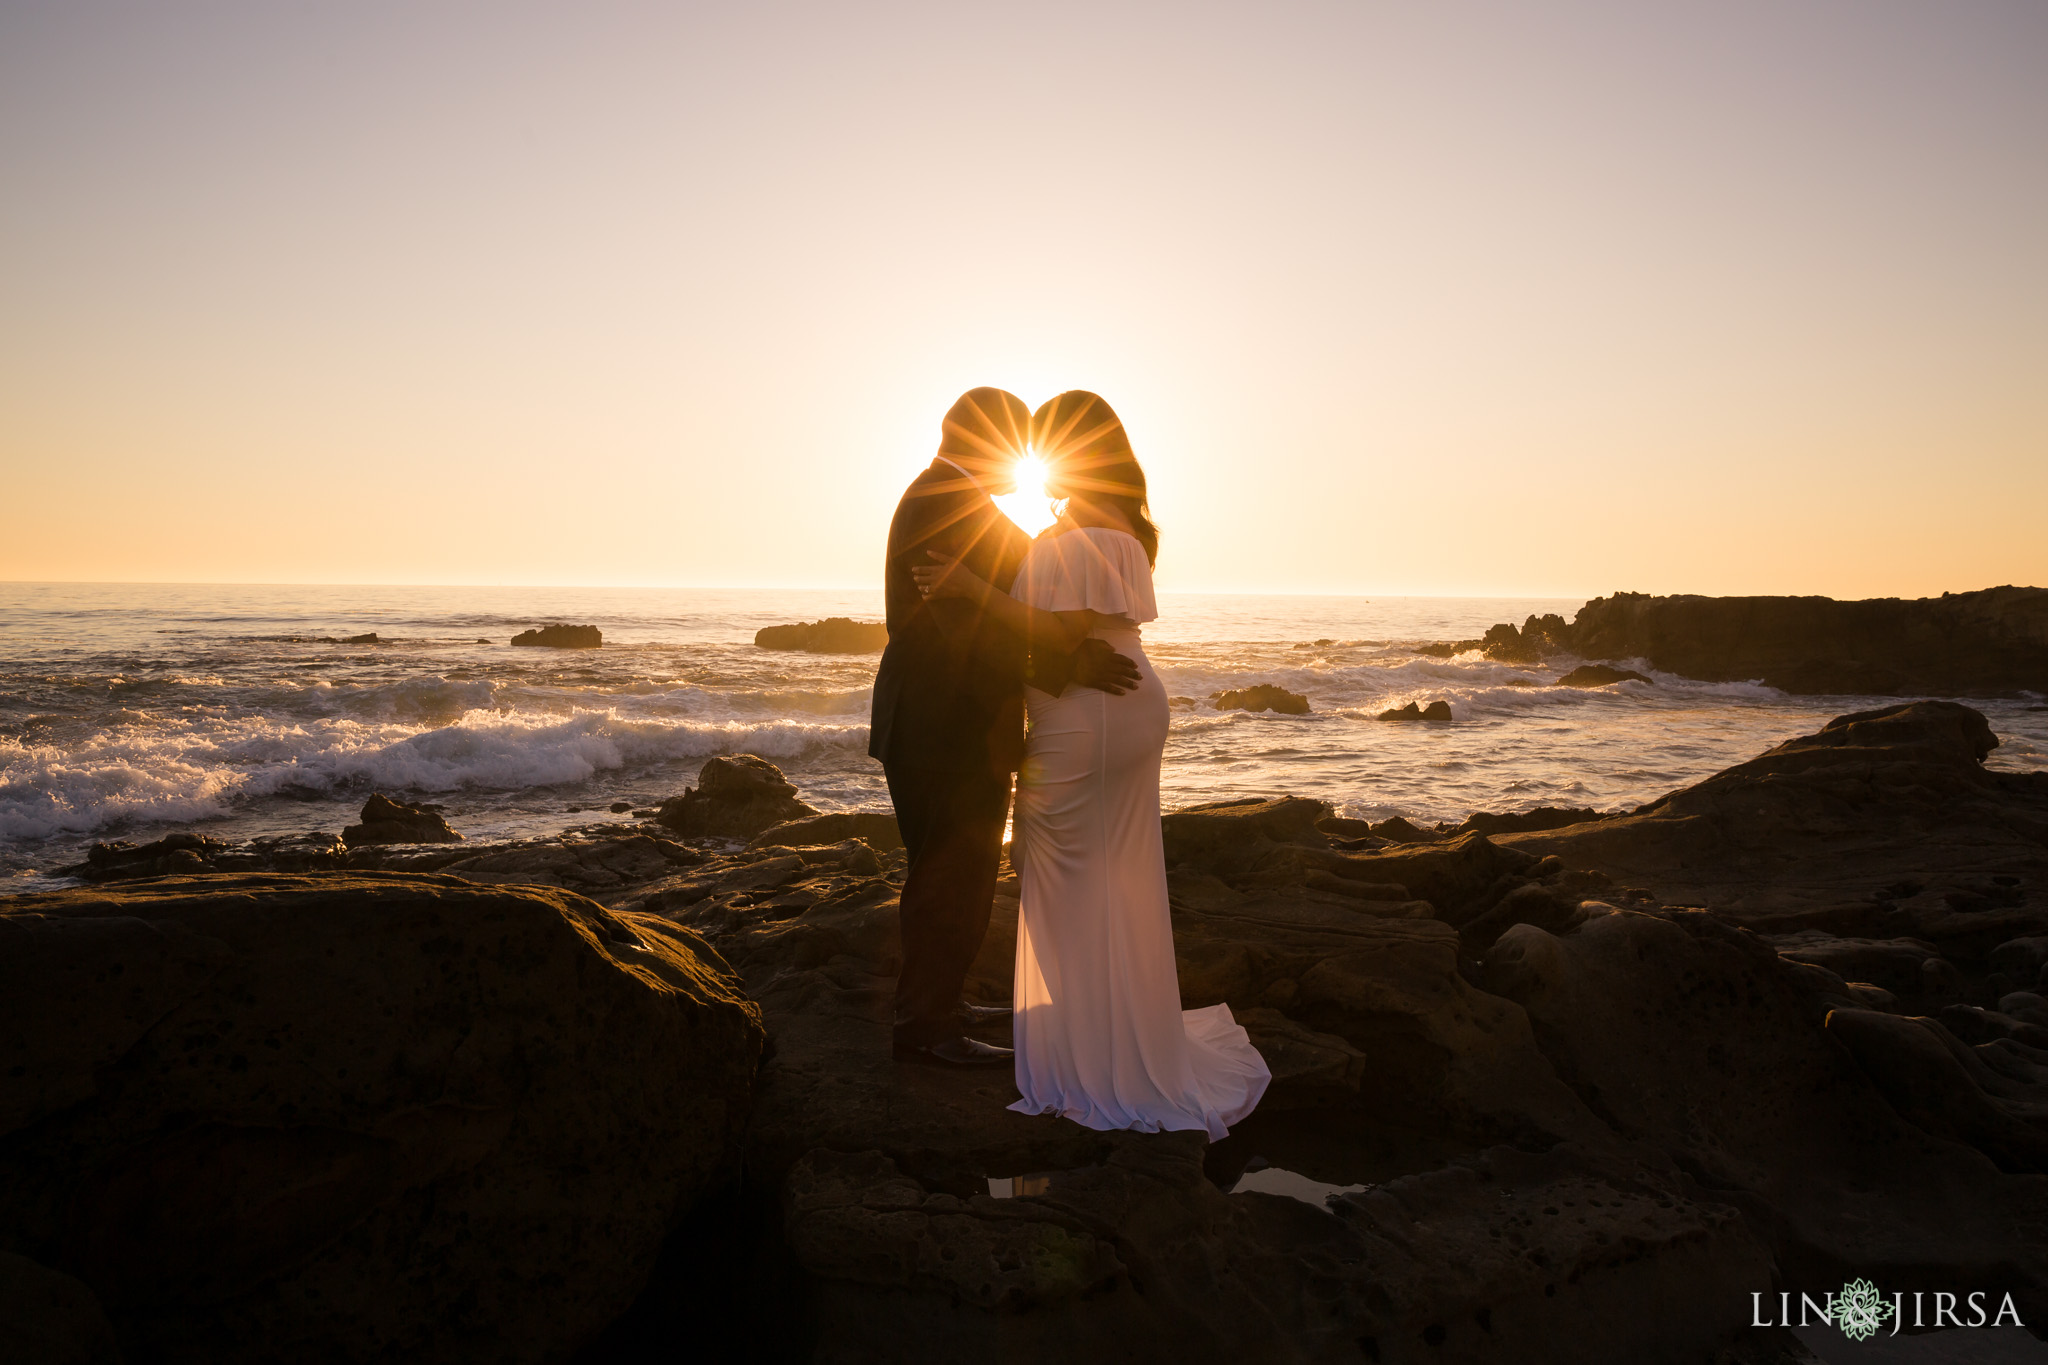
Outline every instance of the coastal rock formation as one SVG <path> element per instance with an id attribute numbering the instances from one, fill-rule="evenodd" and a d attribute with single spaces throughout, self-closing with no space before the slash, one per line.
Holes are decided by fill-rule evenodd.
<path id="1" fill-rule="evenodd" d="M 1236 710 L 1294 715 L 1310 714 L 1310 705 L 1306 697 L 1273 684 L 1257 684 L 1247 688 L 1220 692 L 1212 696 L 1211 701 L 1217 710 Z"/>
<path id="2" fill-rule="evenodd" d="M 788 846 L 792 847 L 836 844 L 849 839 L 859 839 L 878 852 L 884 853 L 905 847 L 893 812 L 864 810 L 812 816 L 775 825 L 755 836 L 748 847 Z"/>
<path id="3" fill-rule="evenodd" d="M 1492 627 L 1483 641 L 1450 642 L 1424 651 L 1449 654 L 1475 647 L 1504 662 L 1530 663 L 1559 654 L 1603 661 L 1641 659 L 1660 670 L 1706 681 L 1757 681 L 1796 694 L 1992 696 L 2048 691 L 2048 589 L 2008 586 L 1925 599 L 1836 600 L 1823 597 L 1659 597 L 1627 592 L 1587 602 L 1568 626 L 1555 615 Z"/>
<path id="4" fill-rule="evenodd" d="M 1009 1109 L 1009 1077 L 904 1066 L 889 1058 L 904 852 L 871 844 L 879 813 L 798 817 L 757 828 L 750 846 L 687 847 L 628 826 L 578 834 L 565 868 L 616 867 L 602 899 L 642 942 L 669 931 L 730 963 L 775 1041 L 755 1080 L 741 1190 L 694 1213 L 628 1318 L 645 1354 L 587 1359 L 662 1359 L 678 1341 L 761 1358 L 927 1362 L 1169 1354 L 1177 1360 L 1756 1361 L 1797 1358 L 1795 1345 L 1749 1325 L 1752 1293 L 1820 1293 L 1865 1274 L 1893 1293 L 1998 1285 L 2032 1323 L 2048 1312 L 2048 888 L 2048 776 L 1985 770 L 1994 739 L 1979 713 L 1947 702 L 1858 713 L 1628 815 L 1564 809 L 1472 817 L 1455 828 L 1349 820 L 1302 796 L 1240 798 L 1167 813 L 1161 822 L 1183 1003 L 1228 1003 L 1275 1074 L 1265 1103 L 1220 1144 L 1193 1134 L 1107 1134 Z M 797 799 L 773 765 L 749 757 L 706 764 L 700 817 Z M 347 853 L 482 875 L 535 876 L 546 840 L 520 851 L 392 846 Z M 1019 909 L 1010 875 L 966 984 L 970 1000 L 1010 999 Z M 1260 1167 L 1346 1191 L 1322 1203 L 1256 1192 Z M 99 1291 L 124 1332 L 126 1308 L 41 1244 L 5 1244 Z M 164 978 L 125 970 L 142 1015 Z"/>
<path id="5" fill-rule="evenodd" d="M 1600 664 L 1578 666 L 1556 679 L 1558 686 L 1585 688 L 1605 686 L 1624 681 L 1653 682 L 1650 678 L 1637 671 Z"/>
<path id="6" fill-rule="evenodd" d="M 555 836 L 453 847 L 374 843 L 350 847 L 331 834 L 262 837 L 239 845 L 179 832 L 138 848 L 120 842 L 95 844 L 85 862 L 63 869 L 61 874 L 95 882 L 214 872 L 317 872 L 366 871 L 447 872 L 483 883 L 547 885 L 592 895 L 663 876 L 703 860 L 702 852 L 641 827 L 613 825 L 580 828 Z"/>
<path id="7" fill-rule="evenodd" d="M 450 827 L 440 813 L 440 807 L 429 805 L 410 805 L 395 801 L 380 794 L 372 794 L 361 810 L 360 823 L 344 828 L 341 836 L 342 842 L 351 847 L 370 844 L 461 842 L 464 837 Z"/>
<path id="8" fill-rule="evenodd" d="M 1473 832 L 1494 835 L 1561 828 L 1606 818 L 1602 813 L 1586 808 L 1537 807 L 1527 811 L 1502 813 L 1474 812 L 1463 822 L 1449 830 L 1451 834 Z"/>
<path id="9" fill-rule="evenodd" d="M 1386 722 L 1413 722 L 1417 721 L 1450 722 L 1455 718 L 1447 701 L 1440 700 L 1432 701 L 1425 709 L 1413 701 L 1400 708 L 1393 708 L 1380 712 L 1374 719 Z"/>
<path id="10" fill-rule="evenodd" d="M 796 797 L 796 790 L 773 764 L 752 754 L 713 757 L 701 767 L 698 786 L 664 802 L 655 818 L 657 822 L 685 837 L 709 836 L 748 839 L 781 822 L 816 816 L 819 812 Z"/>
<path id="11" fill-rule="evenodd" d="M 603 644 L 601 631 L 596 626 L 555 624 L 536 629 L 530 629 L 516 634 L 510 641 L 511 646 L 562 648 L 599 648 Z"/>
<path id="12" fill-rule="evenodd" d="M 104 1306 L 131 1360 L 561 1360 L 626 1307 L 683 1214 L 733 1174 L 762 1036 L 759 1014 L 701 939 L 658 918 L 615 913 L 562 891 L 482 887 L 451 877 L 358 874 L 333 876 L 225 875 L 16 897 L 0 906 L 0 1239 L 8 1250 L 83 1282 Z"/>
<path id="13" fill-rule="evenodd" d="M 1192 1362 L 1359 1352 L 1362 1340 L 1383 1360 L 1435 1360 L 1450 1345 L 1470 1359 L 1582 1360 L 1590 1323 L 1613 1358 L 1704 1358 L 1743 1327 L 1748 1284 L 1769 1283 L 1770 1252 L 1735 1206 L 1702 1194 L 1619 1139 L 1554 1075 L 1520 1009 L 1469 982 L 1458 930 L 1390 879 L 1396 868 L 1469 916 L 1498 888 L 1529 887 L 1542 864 L 1478 837 L 1375 857 L 1330 848 L 1322 802 L 1284 798 L 1221 803 L 1170 814 L 1165 822 L 1183 1000 L 1190 1006 L 1229 1001 L 1276 1072 L 1265 1116 L 1399 1115 L 1426 1130 L 1376 1176 L 1375 1188 L 1319 1208 L 1271 1195 L 1231 1195 L 1228 1144 L 1205 1155 L 1198 1134 L 1107 1134 L 1002 1108 L 1008 1078 L 907 1068 L 888 1059 L 899 871 L 864 872 L 859 847 L 745 850 L 636 892 L 635 903 L 705 934 L 741 972 L 766 1012 L 777 1046 L 763 1070 L 746 1163 L 777 1215 L 752 1233 L 793 1259 L 815 1318 L 799 1326 L 777 1311 L 781 1292 L 754 1285 L 757 1330 L 799 1332 L 778 1349 L 796 1357 L 926 1360 L 1101 1352 L 1114 1343 L 1164 1342 Z M 967 986 L 974 999 L 1007 997 L 1017 909 L 1003 898 Z M 1029 1199 L 991 1198 L 989 1177 L 1028 1176 Z M 1374 891 L 1373 897 L 1318 890 L 1318 879 Z M 676 1323 L 693 1311 L 678 1286 Z"/>
<path id="14" fill-rule="evenodd" d="M 226 842 L 180 831 L 138 847 L 123 840 L 93 843 L 84 862 L 61 869 L 59 875 L 97 882 L 214 870 L 214 860 L 228 849 Z M 341 846 L 329 836 L 328 847 L 337 849 Z"/>
<path id="15" fill-rule="evenodd" d="M 888 629 L 884 623 L 857 622 L 845 617 L 833 617 L 814 622 L 765 627 L 756 632 L 754 644 L 763 649 L 820 653 L 865 653 L 878 652 L 887 646 Z"/>
<path id="16" fill-rule="evenodd" d="M 1485 963 L 1486 988 L 1520 1005 L 1555 1072 L 1622 1137 L 1657 1145 L 1694 1180 L 1762 1216 L 1788 1287 L 1855 1272 L 1887 1285 L 1926 1285 L 1930 1266 L 2013 1278 L 2038 1297 L 2048 1285 L 2048 1237 L 2037 1220 L 2048 1207 L 2048 1187 L 1999 1175 L 1973 1147 L 1916 1126 L 1835 1040 L 1813 998 L 1813 984 L 1760 940 L 1699 911 L 1652 914 L 1624 911 L 1592 918 L 1564 937 L 1526 926 L 1505 932 Z"/>
<path id="17" fill-rule="evenodd" d="M 659 878 L 703 861 L 703 853 L 672 840 L 631 831 L 611 837 L 570 837 L 514 842 L 449 860 L 433 859 L 433 869 L 480 883 L 554 886 L 592 895 Z"/>
<path id="18" fill-rule="evenodd" d="M 1970 944 L 1972 956 L 2025 933 L 2048 933 L 2048 773 L 2007 773 L 1984 768 L 1982 760 L 1998 743 L 1980 713 L 1956 702 L 1923 701 L 1837 717 L 1816 733 L 1782 743 L 1763 755 L 1624 815 L 1553 831 L 1500 835 L 1501 842 L 1532 853 L 1557 855 L 1573 867 L 1595 868 L 1621 883 L 1654 887 L 1666 903 L 1708 906 L 1725 919 L 1764 932 L 1808 929 L 1873 939 L 1922 938 L 1949 956 L 1955 943 Z"/>
<path id="19" fill-rule="evenodd" d="M 1231 1005 L 1275 1075 L 1267 1103 L 1230 1139 L 1207 1152 L 1189 1135 L 1100 1134 L 1049 1118 L 1011 1114 L 1006 1079 L 904 1068 L 887 1060 L 900 862 L 869 872 L 859 844 L 758 847 L 633 892 L 637 903 L 702 932 L 740 971 L 768 1014 L 776 1055 L 764 1067 L 748 1179 L 759 1184 L 756 1242 L 789 1257 L 817 1315 L 786 1350 L 800 1357 L 921 1361 L 1170 1341 L 1185 1360 L 1361 1353 L 1383 1360 L 1714 1359 L 1717 1342 L 1757 1342 L 1744 1311 L 1751 1292 L 1836 1285 L 1853 1272 L 1931 1290 L 1960 1276 L 2011 1285 L 2030 1307 L 2048 1293 L 2048 1199 L 2028 1175 L 2046 1133 L 2048 1054 L 2031 1050 L 2048 1002 L 2024 990 L 2048 968 L 2048 912 L 2019 904 L 1894 903 L 1931 937 L 1875 935 L 1866 943 L 1812 927 L 1812 915 L 1755 934 L 1734 925 L 1778 883 L 1837 882 L 1865 855 L 1840 831 L 1859 819 L 1929 862 L 1930 840 L 1955 840 L 1959 822 L 1987 821 L 1978 845 L 2030 836 L 2032 778 L 1979 792 L 1948 824 L 1927 824 L 1931 809 L 1999 774 L 1984 774 L 1986 735 L 1965 707 L 1848 717 L 1760 762 L 1769 771 L 1723 774 L 1728 792 L 1713 819 L 1682 792 L 1654 816 L 1655 867 L 1599 866 L 1603 839 L 1642 817 L 1554 810 L 1405 842 L 1394 822 L 1356 828 L 1298 796 L 1202 805 L 1163 819 L 1182 1000 Z M 1335 1185 L 1366 1185 L 1319 1208 L 1262 1194 L 1225 1193 L 1253 1153 Z M 1632 908 L 1684 900 L 1729 853 L 1718 827 L 1741 803 L 1786 788 L 1737 826 L 1757 861 L 1713 874 L 1724 892 L 1713 910 Z M 1018 909 L 1001 898 L 968 995 L 1005 998 Z M 1967 1045 L 1936 1021 L 1895 1011 L 1947 1000 L 1985 1040 Z M 1349 1145 L 1289 1145 L 1291 1133 L 1344 1128 Z M 2019 893 L 2048 884 L 2030 864 Z M 991 1198 L 988 1180 L 1030 1197 Z M 1940 931 L 1973 915 L 1981 932 Z"/>
<path id="20" fill-rule="evenodd" d="M 0 1250 L 0 1359 L 15 1365 L 119 1365 L 123 1357 L 114 1329 L 91 1290 L 74 1278 L 16 1254 Z"/>

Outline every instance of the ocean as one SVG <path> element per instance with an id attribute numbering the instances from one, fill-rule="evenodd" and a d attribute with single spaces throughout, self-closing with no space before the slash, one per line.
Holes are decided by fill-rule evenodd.
<path id="1" fill-rule="evenodd" d="M 767 652 L 751 643 L 759 627 L 835 615 L 880 620 L 880 591 L 64 584 L 0 584 L 0 889 L 30 890 L 99 839 L 147 840 L 183 829 L 228 839 L 340 829 L 371 791 L 442 804 L 451 823 L 471 838 L 538 836 L 680 794 L 709 755 L 747 752 L 772 760 L 822 810 L 887 806 L 881 768 L 865 755 L 873 656 Z M 1667 675 L 1590 691 L 1547 685 L 1559 670 L 1417 654 L 1416 644 L 1478 636 L 1492 623 L 1578 609 L 1577 600 L 1163 594 L 1145 645 L 1176 702 L 1162 780 L 1168 808 L 1251 793 L 1319 796 L 1347 815 L 1432 822 L 1551 805 L 1620 810 L 1653 800 L 1845 713 L 1898 699 L 1789 696 L 1755 683 L 1699 683 Z M 2038 697 L 1978 703 L 2002 741 L 1993 766 L 2038 769 L 2048 757 L 2048 706 Z M 1304 717 L 1215 711 L 1211 695 L 1263 681 L 1307 695 L 1314 713 Z M 553 622 L 598 625 L 602 650 L 508 648 L 511 634 Z M 1453 709 L 1453 724 L 1387 724 L 1373 719 L 1384 708 L 1442 699 Z M 371 632 L 379 644 L 326 643 Z"/>

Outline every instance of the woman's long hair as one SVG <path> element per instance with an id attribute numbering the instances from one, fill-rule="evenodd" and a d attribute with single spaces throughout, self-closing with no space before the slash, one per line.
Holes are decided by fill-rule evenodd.
<path id="1" fill-rule="evenodd" d="M 1155 567 L 1160 533 L 1149 513 L 1146 477 L 1131 448 L 1125 428 L 1109 404 L 1097 394 L 1078 390 L 1065 392 L 1045 402 L 1032 417 L 1033 444 L 1047 467 L 1047 481 L 1071 496 L 1076 494 L 1116 507 L 1130 523 L 1151 564 Z"/>

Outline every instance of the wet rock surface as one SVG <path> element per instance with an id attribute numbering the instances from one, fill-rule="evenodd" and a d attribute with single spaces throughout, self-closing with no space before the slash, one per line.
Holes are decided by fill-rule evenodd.
<path id="1" fill-rule="evenodd" d="M 344 828 L 341 835 L 342 842 L 351 847 L 369 844 L 416 843 L 449 843 L 462 841 L 463 836 L 454 830 L 443 817 L 439 806 L 405 804 L 379 794 L 373 794 L 366 802 L 360 814 L 360 823 Z"/>
<path id="2" fill-rule="evenodd" d="M 222 874 L 17 897 L 0 909 L 0 1247 L 87 1287 L 133 1360 L 559 1360 L 627 1307 L 669 1233 L 697 1201 L 734 1175 L 761 1034 L 758 1011 L 703 942 L 659 918 L 617 914 L 569 893 L 488 887 L 440 876 Z M 90 1333 L 91 1314 L 73 1302 L 67 1330 Z M 9 1298 L 21 1278 L 0 1265 Z"/>
<path id="3" fill-rule="evenodd" d="M 685 837 L 751 838 L 774 825 L 818 815 L 816 810 L 796 797 L 796 790 L 773 764 L 751 755 L 711 758 L 700 771 L 699 785 L 661 804 L 656 819 L 665 828 Z"/>
<path id="4" fill-rule="evenodd" d="M 1448 703 L 1438 699 L 1429 703 L 1426 708 L 1413 701 L 1400 708 L 1390 708 L 1379 713 L 1374 719 L 1385 722 L 1449 722 L 1455 718 Z"/>
<path id="5" fill-rule="evenodd" d="M 1257 684 L 1246 688 L 1219 692 L 1210 699 L 1217 710 L 1238 710 L 1250 712 L 1269 712 L 1288 715 L 1304 715 L 1312 713 L 1309 701 L 1305 696 L 1274 684 Z"/>
<path id="6" fill-rule="evenodd" d="M 835 617 L 813 622 L 765 627 L 756 632 L 754 644 L 762 649 L 823 653 L 874 653 L 886 648 L 888 640 L 887 624 L 878 622 L 858 622 L 849 618 Z"/>

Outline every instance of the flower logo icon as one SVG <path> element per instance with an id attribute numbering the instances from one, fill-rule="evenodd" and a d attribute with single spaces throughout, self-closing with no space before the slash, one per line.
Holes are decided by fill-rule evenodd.
<path id="1" fill-rule="evenodd" d="M 1863 1278 L 1846 1283 L 1833 1302 L 1836 1324 L 1846 1336 L 1859 1341 L 1868 1339 L 1894 1311 L 1894 1306 L 1884 1300 L 1874 1284 Z"/>

